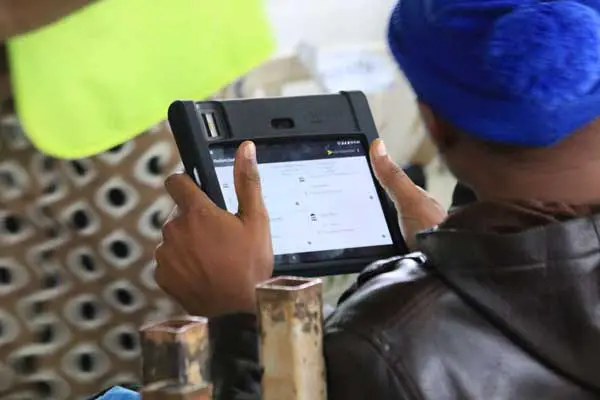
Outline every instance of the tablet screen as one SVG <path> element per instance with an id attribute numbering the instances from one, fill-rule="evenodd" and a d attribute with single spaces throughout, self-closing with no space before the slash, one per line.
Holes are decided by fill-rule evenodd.
<path id="1" fill-rule="evenodd" d="M 257 143 L 257 155 L 264 199 L 270 218 L 273 249 L 277 261 L 291 263 L 318 261 L 343 257 L 356 257 L 373 255 L 376 248 L 383 246 L 392 246 L 393 242 L 369 165 L 365 148 L 359 139 L 342 140 L 321 140 Z M 233 163 L 237 145 L 214 145 L 209 148 L 228 212 L 236 213 L 238 208 L 233 178 Z"/>

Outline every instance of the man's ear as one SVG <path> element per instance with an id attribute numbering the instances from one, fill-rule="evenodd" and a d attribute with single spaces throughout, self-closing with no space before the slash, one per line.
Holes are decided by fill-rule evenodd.
<path id="1" fill-rule="evenodd" d="M 445 129 L 445 124 L 440 118 L 436 116 L 429 106 L 419 101 L 418 106 L 421 117 L 431 138 L 440 151 L 442 151 L 452 145 L 456 141 L 450 129 Z"/>

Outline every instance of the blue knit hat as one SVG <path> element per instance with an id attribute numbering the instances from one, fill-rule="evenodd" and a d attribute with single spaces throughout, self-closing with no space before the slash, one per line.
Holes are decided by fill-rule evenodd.
<path id="1" fill-rule="evenodd" d="M 509 144 L 543 147 L 554 144 L 600 116 L 600 0 L 400 0 L 392 15 L 389 30 L 389 39 L 391 50 L 421 101 L 430 106 L 436 113 L 466 133 L 485 140 Z"/>

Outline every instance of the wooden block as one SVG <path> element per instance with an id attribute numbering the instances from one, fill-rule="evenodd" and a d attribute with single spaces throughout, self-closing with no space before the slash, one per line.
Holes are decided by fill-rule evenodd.
<path id="1" fill-rule="evenodd" d="M 280 277 L 257 286 L 256 291 L 259 310 L 260 342 L 261 346 L 260 353 L 261 363 L 264 369 L 263 382 L 263 400 L 326 400 L 325 366 L 323 352 L 322 330 L 323 322 L 322 283 L 321 279 L 308 279 L 289 277 Z"/>

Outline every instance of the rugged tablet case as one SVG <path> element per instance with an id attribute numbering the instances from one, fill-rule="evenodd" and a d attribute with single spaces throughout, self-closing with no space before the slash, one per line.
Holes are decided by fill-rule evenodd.
<path id="1" fill-rule="evenodd" d="M 219 207 L 226 208 L 209 149 L 210 145 L 240 143 L 245 140 L 290 140 L 324 138 L 342 138 L 353 137 L 360 138 L 366 146 L 379 137 L 366 96 L 361 92 L 353 91 L 324 95 L 213 101 L 175 101 L 169 108 L 168 119 L 186 171 Z M 354 259 L 352 260 L 340 260 L 312 265 L 294 265 L 293 269 L 282 266 L 276 266 L 276 275 L 281 273 L 303 275 L 328 275 L 359 272 L 372 260 Z M 396 210 L 379 185 L 377 185 L 387 222 L 398 251 L 388 256 L 407 253 L 406 247 L 398 228 Z M 213 116 L 216 130 L 210 130 L 202 115 L 207 113 Z"/>

